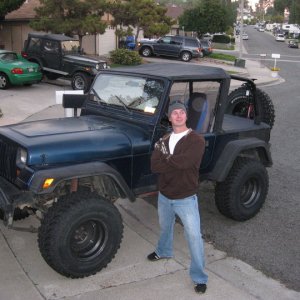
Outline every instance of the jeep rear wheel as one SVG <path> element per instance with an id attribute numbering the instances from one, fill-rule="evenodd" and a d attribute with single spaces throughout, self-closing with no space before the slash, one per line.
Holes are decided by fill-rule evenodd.
<path id="1" fill-rule="evenodd" d="M 238 158 L 235 162 L 225 181 L 216 183 L 215 196 L 216 205 L 221 214 L 238 221 L 244 221 L 249 219 L 256 215 L 263 205 L 267 195 L 269 183 L 266 169 L 262 163 L 258 161 L 245 158 Z"/>
<path id="2" fill-rule="evenodd" d="M 182 55 L 180 56 L 182 61 L 186 62 L 190 61 L 192 57 L 191 53 L 187 52 L 188 51 L 184 51 L 180 54 Z"/>
<path id="3" fill-rule="evenodd" d="M 241 87 L 229 93 L 228 100 L 228 105 L 226 111 L 226 113 L 243 117 L 248 117 L 249 109 L 249 96 L 246 95 L 247 89 L 246 87 Z M 257 88 L 256 91 L 257 96 L 257 100 L 261 103 L 262 113 L 261 111 L 262 116 L 261 120 L 266 123 L 272 128 L 274 124 L 275 118 L 275 113 L 274 106 L 271 99 L 268 94 L 261 90 Z M 254 116 L 253 112 L 250 113 L 250 118 L 253 118 Z"/>
<path id="4" fill-rule="evenodd" d="M 73 90 L 84 90 L 84 92 L 87 92 L 89 89 L 91 83 L 91 79 L 90 78 L 87 74 L 80 72 L 78 72 L 73 75 L 71 83 Z"/>
<path id="5" fill-rule="evenodd" d="M 87 192 L 78 192 L 60 198 L 46 213 L 39 229 L 38 238 L 39 248 L 43 257 L 50 267 L 59 273 L 67 277 L 75 278 L 79 278 L 95 274 L 103 268 L 112 260 L 120 246 L 123 235 L 123 227 L 121 215 L 115 206 L 111 203 L 93 193 Z"/>
<path id="6" fill-rule="evenodd" d="M 152 55 L 152 51 L 150 47 L 143 47 L 140 52 L 141 55 L 145 57 L 150 57 Z"/>

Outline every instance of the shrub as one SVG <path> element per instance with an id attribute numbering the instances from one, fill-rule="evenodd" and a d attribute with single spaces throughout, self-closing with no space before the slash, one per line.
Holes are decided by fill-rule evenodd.
<path id="1" fill-rule="evenodd" d="M 111 62 L 115 64 L 126 65 L 134 65 L 141 64 L 142 60 L 142 59 L 136 51 L 129 50 L 127 49 L 121 48 L 110 52 L 110 56 Z"/>
<path id="2" fill-rule="evenodd" d="M 230 43 L 230 37 L 227 35 L 214 35 L 212 41 L 212 42 L 219 43 Z"/>

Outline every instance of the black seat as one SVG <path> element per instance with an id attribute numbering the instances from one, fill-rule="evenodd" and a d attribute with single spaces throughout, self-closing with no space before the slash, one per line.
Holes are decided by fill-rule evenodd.
<path id="1" fill-rule="evenodd" d="M 188 127 L 189 127 L 200 133 L 203 133 L 207 131 L 209 124 L 209 105 L 206 94 L 197 92 L 198 93 L 192 93 L 190 98 L 188 102 L 188 118 L 187 123 Z"/>

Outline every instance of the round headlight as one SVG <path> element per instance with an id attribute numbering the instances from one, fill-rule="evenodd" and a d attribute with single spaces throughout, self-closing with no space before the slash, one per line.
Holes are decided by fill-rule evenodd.
<path id="1" fill-rule="evenodd" d="M 96 64 L 96 68 L 95 66 L 96 70 L 98 70 L 100 69 L 100 65 L 98 64 Z"/>
<path id="2" fill-rule="evenodd" d="M 23 148 L 19 148 L 18 151 L 17 161 L 23 164 L 26 164 L 27 162 L 27 151 L 24 149 Z"/>

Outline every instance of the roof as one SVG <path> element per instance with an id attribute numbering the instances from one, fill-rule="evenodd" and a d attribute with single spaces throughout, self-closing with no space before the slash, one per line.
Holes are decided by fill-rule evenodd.
<path id="1" fill-rule="evenodd" d="M 173 19 L 178 19 L 178 17 L 182 15 L 184 11 L 184 8 L 180 6 L 178 6 L 174 4 L 167 4 L 166 7 L 167 9 L 166 16 L 171 17 Z"/>
<path id="2" fill-rule="evenodd" d="M 5 20 L 13 21 L 14 20 L 26 20 L 35 18 L 36 14 L 36 13 L 34 9 L 35 8 L 41 5 L 39 0 L 28 0 L 24 2 L 20 8 L 9 13 L 5 16 Z"/>
<path id="3" fill-rule="evenodd" d="M 133 67 L 121 67 L 108 70 L 103 70 L 103 72 L 116 73 L 127 73 L 140 75 L 153 76 L 163 77 L 170 80 L 201 80 L 212 80 L 230 78 L 230 75 L 221 68 L 215 67 L 211 67 L 186 63 L 147 63 L 149 64 L 144 64 Z"/>
<path id="4" fill-rule="evenodd" d="M 35 33 L 29 33 L 29 36 L 33 37 L 42 38 L 47 38 L 53 40 L 62 41 L 66 41 L 70 40 L 74 41 L 79 39 L 71 37 L 61 34 L 51 34 Z"/>

